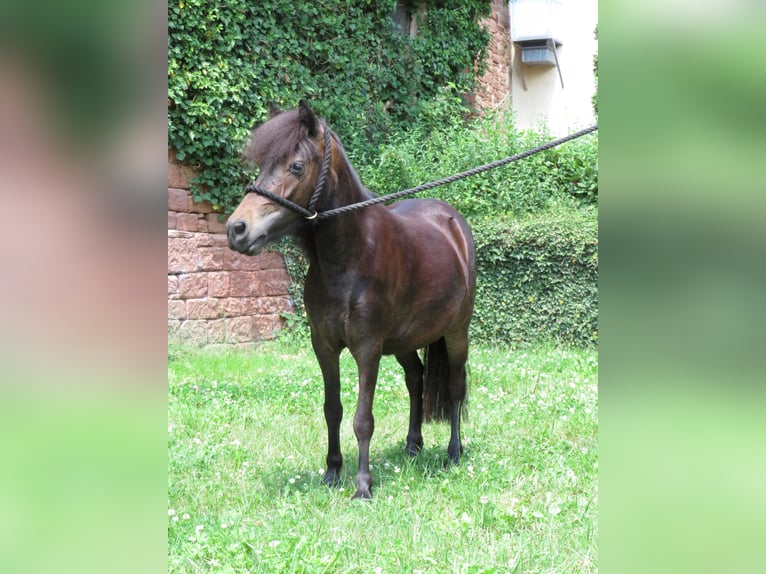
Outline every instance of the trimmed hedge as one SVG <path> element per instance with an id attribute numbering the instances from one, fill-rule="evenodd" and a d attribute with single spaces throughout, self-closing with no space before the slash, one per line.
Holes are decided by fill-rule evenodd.
<path id="1" fill-rule="evenodd" d="M 516 219 L 505 217 L 474 221 L 472 225 L 476 244 L 478 275 L 477 297 L 472 327 L 472 336 L 476 340 L 521 346 L 546 342 L 564 343 L 579 346 L 592 346 L 598 342 L 598 234 L 597 211 L 593 209 L 556 210 Z"/>

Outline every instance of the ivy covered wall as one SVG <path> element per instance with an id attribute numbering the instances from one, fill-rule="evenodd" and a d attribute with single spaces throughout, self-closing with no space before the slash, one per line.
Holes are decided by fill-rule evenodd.
<path id="1" fill-rule="evenodd" d="M 379 145 L 418 117 L 421 108 L 444 86 L 450 86 L 458 93 L 469 93 L 475 88 L 476 72 L 482 73 L 490 35 L 479 22 L 490 13 L 490 0 L 448 0 L 408 3 L 409 18 L 416 19 L 417 34 L 413 36 L 393 22 L 395 3 L 388 0 L 328 0 L 313 2 L 231 0 L 225 3 L 208 0 L 179 0 L 168 5 L 168 138 L 178 160 L 193 166 L 201 174 L 193 188 L 195 201 L 209 200 L 217 211 L 227 213 L 236 204 L 247 177 L 238 155 L 252 126 L 265 119 L 270 99 L 289 109 L 301 98 L 312 99 L 315 107 L 358 157 L 375 156 Z"/>

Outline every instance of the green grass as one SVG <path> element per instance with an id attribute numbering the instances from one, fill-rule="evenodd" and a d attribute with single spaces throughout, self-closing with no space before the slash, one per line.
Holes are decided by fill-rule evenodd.
<path id="1" fill-rule="evenodd" d="M 413 460 L 404 453 L 409 401 L 400 368 L 392 357 L 382 360 L 374 407 L 376 426 L 371 447 L 372 502 L 353 501 L 357 448 L 351 424 L 356 401 L 355 364 L 346 352 L 342 357 L 342 395 L 345 413 L 341 431 L 344 465 L 342 487 L 330 490 L 321 483 L 326 445 L 321 376 L 308 343 L 267 343 L 254 350 L 210 350 L 172 346 L 169 355 L 169 455 L 168 516 L 169 572 L 465 572 L 597 572 L 597 352 L 548 348 L 518 351 L 475 346 L 471 353 L 469 415 L 463 426 L 464 455 L 461 466 L 443 469 L 450 428 L 445 424 L 424 425 L 424 450 Z"/>

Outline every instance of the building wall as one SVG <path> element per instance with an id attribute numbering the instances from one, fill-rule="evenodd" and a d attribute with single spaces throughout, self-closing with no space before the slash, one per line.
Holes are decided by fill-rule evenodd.
<path id="1" fill-rule="evenodd" d="M 510 25 L 508 3 L 504 0 L 492 0 L 491 16 L 482 23 L 492 35 L 488 48 L 487 69 L 479 80 L 479 86 L 475 94 L 474 105 L 481 110 L 494 110 L 508 105 L 511 88 L 511 56 Z"/>
<path id="2" fill-rule="evenodd" d="M 598 0 L 563 0 L 560 5 L 560 16 L 557 20 L 556 33 L 562 42 L 558 49 L 559 60 L 564 83 L 562 87 L 556 67 L 542 67 L 525 65 L 522 70 L 520 49 L 516 44 L 512 46 L 513 60 L 511 91 L 511 107 L 516 117 L 516 125 L 523 129 L 536 127 L 545 122 L 552 133 L 559 136 L 596 123 L 591 99 L 595 91 L 595 83 L 593 71 L 593 58 L 599 47 L 594 35 L 598 19 Z M 526 87 L 522 81 L 522 71 Z"/>
<path id="3" fill-rule="evenodd" d="M 194 203 L 189 190 L 189 179 L 193 179 L 193 171 L 175 162 L 171 153 L 168 164 L 168 329 L 169 337 L 201 344 L 245 344 L 272 337 L 283 324 L 280 313 L 294 310 L 288 293 L 289 279 L 282 256 L 273 252 L 266 252 L 251 258 L 228 249 L 224 223 L 220 222 L 210 203 Z"/>

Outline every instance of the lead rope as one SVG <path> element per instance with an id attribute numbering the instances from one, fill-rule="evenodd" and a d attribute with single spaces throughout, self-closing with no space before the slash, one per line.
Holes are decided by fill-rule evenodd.
<path id="1" fill-rule="evenodd" d="M 245 193 L 256 193 L 298 213 L 314 224 L 321 220 L 366 207 L 379 204 L 457 181 L 525 158 L 568 142 L 597 130 L 597 124 L 566 136 L 512 156 L 486 164 L 466 171 L 421 185 L 416 187 L 319 213 L 315 209 L 326 182 L 329 171 L 330 155 L 330 141 L 331 131 L 323 121 L 325 148 L 319 177 L 307 209 L 287 199 L 257 187 L 252 183 L 245 187 Z"/>
<path id="2" fill-rule="evenodd" d="M 318 214 L 316 210 L 316 205 L 325 187 L 328 176 L 331 157 L 331 131 L 326 124 L 322 120 L 322 125 L 324 129 L 324 150 L 323 159 L 315 190 L 311 197 L 307 208 L 309 212 L 313 212 L 312 216 L 305 218 L 312 221 L 316 220 Z"/>

